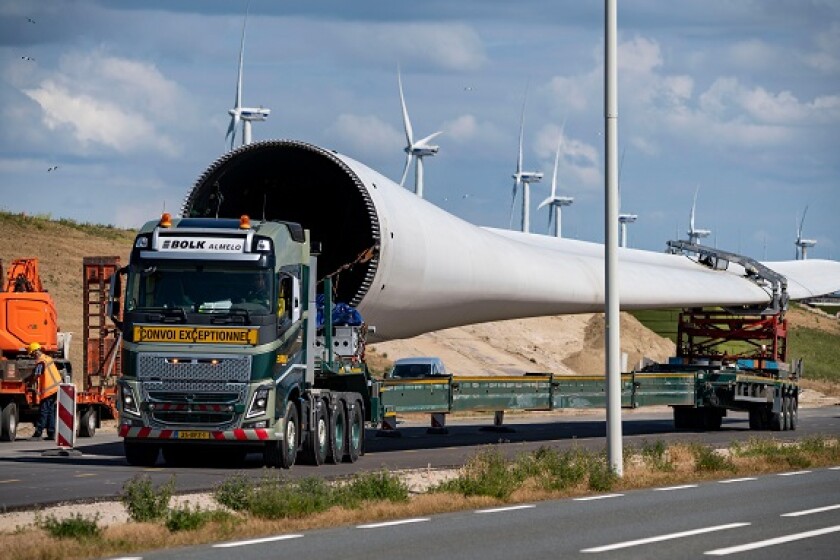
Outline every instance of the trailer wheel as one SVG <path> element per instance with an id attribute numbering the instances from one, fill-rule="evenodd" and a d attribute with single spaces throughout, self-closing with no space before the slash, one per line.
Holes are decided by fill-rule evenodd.
<path id="1" fill-rule="evenodd" d="M 791 429 L 790 415 L 791 407 L 791 399 L 788 395 L 783 398 L 782 415 L 783 413 L 783 430 L 787 431 Z"/>
<path id="2" fill-rule="evenodd" d="M 789 400 L 790 405 L 789 412 L 789 429 L 793 431 L 797 429 L 798 419 L 798 397 L 791 397 Z"/>
<path id="3" fill-rule="evenodd" d="M 330 448 L 330 426 L 326 411 L 326 404 L 322 401 L 318 401 L 315 405 L 314 419 L 308 439 L 305 455 L 308 463 L 318 466 L 325 462 Z"/>
<path id="4" fill-rule="evenodd" d="M 14 401 L 10 401 L 6 405 L 2 407 L 2 413 L 0 413 L 0 440 L 5 441 L 15 441 L 16 437 L 16 432 L 19 418 L 18 417 L 17 405 Z"/>
<path id="5" fill-rule="evenodd" d="M 150 467 L 156 464 L 160 449 L 158 445 L 147 443 L 124 440 L 124 451 L 127 462 L 133 466 L 143 466 Z"/>
<path id="6" fill-rule="evenodd" d="M 364 422 L 361 402 L 356 401 L 348 413 L 349 421 L 349 425 L 347 441 L 347 451 L 344 458 L 348 462 L 353 463 L 357 461 L 361 453 L 363 447 L 364 435 Z"/>
<path id="7" fill-rule="evenodd" d="M 331 464 L 338 464 L 342 462 L 346 445 L 347 418 L 343 401 L 339 401 L 330 417 L 330 439 L 329 452 L 327 456 L 327 461 Z"/>
<path id="8" fill-rule="evenodd" d="M 79 428 L 78 435 L 81 437 L 93 437 L 95 433 L 97 425 L 97 410 L 93 407 L 89 407 L 83 413 L 79 421 Z"/>
<path id="9" fill-rule="evenodd" d="M 294 464 L 297 456 L 299 432 L 299 418 L 296 406 L 293 402 L 287 402 L 283 425 L 283 441 L 268 441 L 264 450 L 264 461 L 267 466 L 288 469 Z"/>
<path id="10" fill-rule="evenodd" d="M 785 415 L 784 411 L 785 405 L 784 400 L 783 402 L 781 411 L 777 413 L 772 411 L 772 409 L 768 407 L 769 419 L 769 428 L 773 431 L 783 431 L 785 428 Z"/>

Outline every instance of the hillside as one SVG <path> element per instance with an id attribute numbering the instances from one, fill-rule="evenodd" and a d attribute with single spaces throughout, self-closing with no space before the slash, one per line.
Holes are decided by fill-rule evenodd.
<path id="1" fill-rule="evenodd" d="M 383 372 L 394 359 L 407 356 L 434 355 L 442 357 L 451 371 L 460 375 L 498 375 L 543 372 L 589 374 L 603 372 L 603 316 L 599 314 L 574 315 L 515 320 L 466 326 L 429 333 L 414 338 L 370 345 L 368 355 L 371 366 L 376 372 Z M 75 334 L 70 359 L 80 366 L 82 362 L 82 257 L 87 256 L 117 256 L 126 264 L 135 232 L 107 227 L 0 212 L 0 258 L 7 264 L 14 258 L 38 257 L 44 285 L 56 301 L 61 329 Z M 628 366 L 634 367 L 643 356 L 662 361 L 674 353 L 674 343 L 654 333 L 629 314 L 621 314 L 622 351 L 628 353 Z M 828 346 L 840 348 L 840 322 L 830 316 L 812 313 L 797 306 L 788 314 L 796 342 L 791 343 L 794 357 L 804 341 L 827 336 Z M 821 363 L 805 372 L 832 371 L 840 361 L 817 354 Z M 819 378 L 831 381 L 831 376 L 820 374 Z"/>

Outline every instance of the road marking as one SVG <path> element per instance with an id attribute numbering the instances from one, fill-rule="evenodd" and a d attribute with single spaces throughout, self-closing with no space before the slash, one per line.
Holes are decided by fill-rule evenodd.
<path id="1" fill-rule="evenodd" d="M 707 527 L 663 535 L 608 545 L 581 550 L 581 552 L 587 553 L 592 552 L 603 552 L 658 542 L 713 532 L 751 525 L 747 522 L 742 522 L 710 527 Z"/>
<path id="2" fill-rule="evenodd" d="M 574 501 L 590 501 L 620 497 L 624 496 L 624 494 L 605 494 L 603 495 L 590 496 L 584 497 L 574 498 Z"/>
<path id="3" fill-rule="evenodd" d="M 685 489 L 696 488 L 700 485 L 694 484 L 686 484 L 688 485 L 683 485 L 668 487 L 653 488 L 654 491 L 668 491 Z"/>
<path id="4" fill-rule="evenodd" d="M 426 522 L 430 520 L 430 518 L 414 518 L 410 519 L 406 519 L 394 521 L 370 524 L 360 525 L 356 527 L 359 529 L 370 529 L 386 527 L 394 526 L 404 524 Z"/>
<path id="5" fill-rule="evenodd" d="M 80 473 L 73 476 L 77 478 L 90 477 L 94 477 L 98 475 L 95 473 Z"/>
<path id="6" fill-rule="evenodd" d="M 262 543 L 293 539 L 304 537 L 300 534 L 291 534 L 289 535 L 282 535 L 270 537 L 223 543 L 211 545 L 215 548 L 229 548 L 254 544 L 258 544 Z"/>
<path id="7" fill-rule="evenodd" d="M 520 505 L 504 507 L 486 509 L 480 510 L 476 510 L 475 513 L 483 514 L 486 513 L 495 513 L 511 511 L 535 508 L 535 504 L 526 504 L 524 505 Z"/>
<path id="8" fill-rule="evenodd" d="M 826 534 L 840 531 L 840 525 L 836 526 L 783 536 L 747 544 L 713 550 L 705 552 L 706 555 L 715 555 L 719 556 L 737 553 L 794 541 L 819 536 Z"/>
<path id="9" fill-rule="evenodd" d="M 21 480 L 19 479 L 9 479 L 5 480 L 0 480 L 0 484 L 13 483 L 17 482 L 21 482 Z"/>
<path id="10" fill-rule="evenodd" d="M 778 476 L 795 476 L 799 475 L 808 474 L 812 472 L 813 471 L 807 470 L 801 470 L 803 471 L 798 471 L 782 473 L 778 473 Z"/>
<path id="11" fill-rule="evenodd" d="M 742 478 L 738 478 L 718 481 L 719 483 L 724 484 L 735 483 L 749 481 L 755 481 L 758 479 L 755 477 L 746 477 Z"/>
<path id="12" fill-rule="evenodd" d="M 836 504 L 838 505 L 833 505 L 801 511 L 782 514 L 779 516 L 786 517 L 796 517 L 833 510 L 840 509 L 840 504 Z"/>
<path id="13" fill-rule="evenodd" d="M 840 466 L 836 466 L 838 467 L 832 467 L 827 470 L 840 470 Z"/>

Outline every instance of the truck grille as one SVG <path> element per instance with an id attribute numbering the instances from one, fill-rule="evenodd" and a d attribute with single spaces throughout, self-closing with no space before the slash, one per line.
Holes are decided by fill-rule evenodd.
<path id="1" fill-rule="evenodd" d="M 233 423 L 238 415 L 227 406 L 244 402 L 251 370 L 251 356 L 218 356 L 186 357 L 168 354 L 139 354 L 138 359 L 137 375 L 140 382 L 143 401 L 156 406 L 151 413 L 152 422 L 160 426 L 180 425 L 224 427 Z"/>

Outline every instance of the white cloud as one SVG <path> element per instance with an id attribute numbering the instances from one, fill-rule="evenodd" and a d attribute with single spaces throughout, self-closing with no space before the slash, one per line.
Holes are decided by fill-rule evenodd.
<path id="1" fill-rule="evenodd" d="M 332 36 L 344 41 L 344 50 L 352 52 L 366 58 L 373 57 L 386 57 L 389 62 L 400 62 L 407 66 L 413 64 L 453 71 L 465 71 L 478 69 L 488 61 L 479 35 L 470 27 L 462 24 L 432 23 L 421 23 L 401 24 L 383 23 L 348 26 L 345 22 L 333 28 Z"/>
<path id="2" fill-rule="evenodd" d="M 808 54 L 804 56 L 805 63 L 818 70 L 825 73 L 830 73 L 840 71 L 840 23 L 834 22 L 828 30 L 817 34 L 815 42 L 819 51 Z"/>
<path id="3" fill-rule="evenodd" d="M 71 53 L 62 57 L 57 70 L 34 86 L 21 88 L 23 92 L 40 106 L 42 122 L 50 131 L 59 133 L 66 132 L 86 149 L 104 146 L 123 154 L 139 152 L 156 152 L 175 157 L 180 154 L 180 148 L 162 130 L 169 119 L 176 115 L 180 118 L 188 116 L 190 112 L 177 85 L 167 79 L 151 64 L 106 55 L 101 50 L 90 53 Z"/>
<path id="4" fill-rule="evenodd" d="M 367 156 L 379 156 L 393 154 L 396 149 L 404 147 L 405 143 L 405 135 L 375 115 L 354 115 L 345 113 L 338 116 L 334 124 L 328 128 L 327 133 L 336 137 L 343 143 L 352 147 L 354 151 Z"/>
<path id="5" fill-rule="evenodd" d="M 637 37 L 632 40 L 622 43 L 619 48 L 620 54 L 618 58 L 619 72 L 626 72 L 645 75 L 653 73 L 655 69 L 661 67 L 663 63 L 660 47 L 657 42 L 641 37 Z"/>

